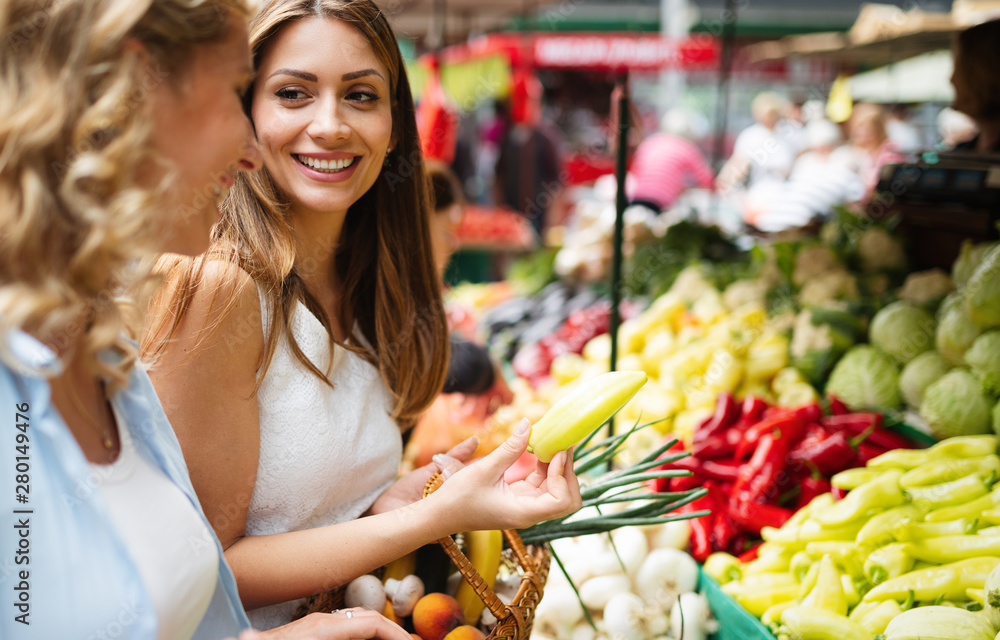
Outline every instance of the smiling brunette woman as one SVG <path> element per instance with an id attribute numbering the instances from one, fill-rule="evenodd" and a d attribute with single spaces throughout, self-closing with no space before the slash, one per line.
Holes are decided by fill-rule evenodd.
<path id="1" fill-rule="evenodd" d="M 239 178 L 224 208 L 212 248 L 202 260 L 171 259 L 160 264 L 170 285 L 153 305 L 142 351 L 156 362 L 150 374 L 187 457 L 193 483 L 234 570 L 241 597 L 258 629 L 289 621 L 303 598 L 345 583 L 442 536 L 464 530 L 518 528 L 569 513 L 581 504 L 570 454 L 561 454 L 520 483 L 504 484 L 503 473 L 526 449 L 529 423 L 483 461 L 462 467 L 477 446 L 473 439 L 458 446 L 445 459 L 397 480 L 402 433 L 441 391 L 448 358 L 446 325 L 429 232 L 430 211 L 410 90 L 396 40 L 380 9 L 370 0 L 270 0 L 251 21 L 250 38 L 257 75 L 248 106 L 264 158 L 264 170 Z M 419 499 L 428 476 L 443 466 L 455 474 L 432 497 Z"/>

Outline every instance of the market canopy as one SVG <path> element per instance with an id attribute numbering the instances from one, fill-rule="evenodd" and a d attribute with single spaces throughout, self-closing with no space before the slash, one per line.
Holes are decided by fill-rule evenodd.
<path id="1" fill-rule="evenodd" d="M 528 13 L 550 4 L 555 4 L 557 0 L 490 0 L 486 2 L 479 0 L 375 0 L 376 4 L 381 8 L 398 36 L 424 41 L 432 39 L 436 29 L 443 31 L 443 42 L 430 44 L 446 44 L 465 41 L 470 35 L 482 34 L 503 27 L 514 17 Z"/>
<path id="2" fill-rule="evenodd" d="M 501 33 L 484 35 L 425 56 L 419 63 L 408 68 L 415 95 L 422 93 L 429 58 L 435 54 L 440 59 L 441 81 L 445 90 L 462 110 L 468 110 L 484 100 L 506 96 L 513 69 L 554 69 L 588 71 L 656 71 L 666 69 L 702 70 L 717 68 L 719 63 L 719 43 L 714 37 L 700 35 L 679 39 L 666 38 L 658 34 L 596 33 Z"/>
<path id="3" fill-rule="evenodd" d="M 924 54 L 851 77 L 848 81 L 852 99 L 885 104 L 898 103 L 939 102 L 950 103 L 955 95 L 950 81 L 953 65 L 953 58 L 949 49 Z"/>
<path id="4" fill-rule="evenodd" d="M 847 33 L 836 32 L 799 35 L 753 45 L 746 49 L 747 56 L 754 61 L 776 60 L 792 56 L 821 56 L 843 62 L 862 64 L 886 64 L 933 51 L 950 48 L 953 35 L 969 25 L 949 13 L 928 12 L 918 9 L 907 11 L 892 5 L 868 4 L 863 7 L 856 22 Z"/>

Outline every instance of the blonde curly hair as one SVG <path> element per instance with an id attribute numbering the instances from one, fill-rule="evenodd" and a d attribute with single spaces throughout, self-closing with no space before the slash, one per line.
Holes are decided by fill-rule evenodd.
<path id="1" fill-rule="evenodd" d="M 124 383 L 137 355 L 124 335 L 126 267 L 149 255 L 164 220 L 157 202 L 170 185 L 172 174 L 151 146 L 150 92 L 184 67 L 196 46 L 221 40 L 229 30 L 229 14 L 250 15 L 246 0 L 5 0 L 0 5 L 0 337 L 17 328 L 30 332 L 60 353 L 75 348 L 89 370 L 105 378 L 115 387 Z M 12 363 L 5 340 L 0 340 L 0 359 Z M 99 360 L 98 353 L 111 348 L 122 357 Z M 128 54 L 133 44 L 142 44 L 149 56 Z"/>

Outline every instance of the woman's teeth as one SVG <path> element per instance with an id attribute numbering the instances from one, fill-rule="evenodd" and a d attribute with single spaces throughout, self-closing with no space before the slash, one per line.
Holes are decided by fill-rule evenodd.
<path id="1" fill-rule="evenodd" d="M 304 165 L 315 170 L 323 172 L 333 173 L 345 170 L 354 163 L 356 157 L 337 160 L 325 160 L 315 159 L 307 156 L 299 155 L 295 155 L 295 158 Z"/>

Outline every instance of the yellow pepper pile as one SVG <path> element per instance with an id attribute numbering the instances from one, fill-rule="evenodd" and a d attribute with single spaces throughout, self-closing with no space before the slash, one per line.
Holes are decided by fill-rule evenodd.
<path id="1" fill-rule="evenodd" d="M 805 640 L 831 637 L 869 640 L 877 634 L 885 634 L 887 640 L 905 640 L 917 623 L 918 616 L 905 616 L 910 622 L 889 628 L 889 622 L 910 608 L 940 604 L 963 609 L 962 615 L 983 610 L 983 590 L 987 575 L 1000 563 L 1000 463 L 996 436 L 970 436 L 947 439 L 925 450 L 894 450 L 871 460 L 866 468 L 848 470 L 832 477 L 833 487 L 850 491 L 838 502 L 830 493 L 819 496 L 779 529 L 764 528 L 757 558 L 745 564 L 726 554 L 715 554 L 705 563 L 705 571 L 723 585 L 722 589 L 781 637 Z M 970 623 L 990 622 L 985 613 L 977 613 Z"/>

